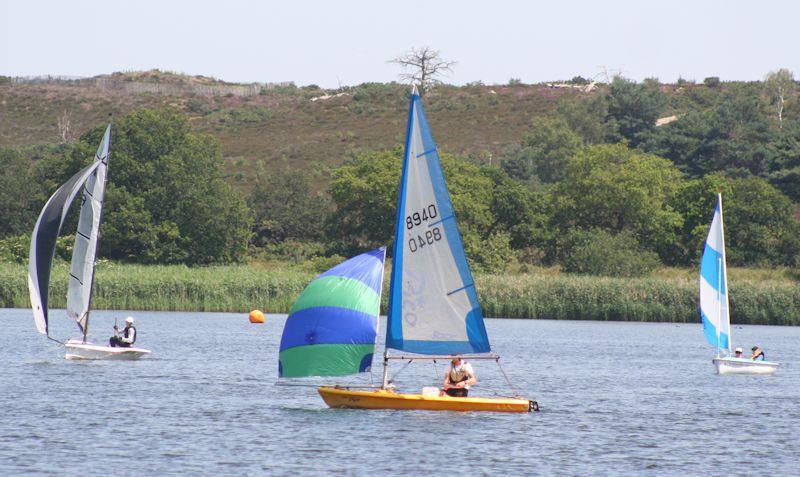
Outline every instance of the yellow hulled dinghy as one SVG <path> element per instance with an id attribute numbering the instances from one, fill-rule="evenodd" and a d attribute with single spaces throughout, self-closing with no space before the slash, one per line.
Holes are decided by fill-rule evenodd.
<path id="1" fill-rule="evenodd" d="M 323 386 L 318 389 L 319 394 L 328 406 L 333 408 L 411 410 L 481 412 L 527 412 L 539 409 L 535 402 L 520 398 L 457 397 L 433 395 L 397 393 L 393 389 L 357 390 L 340 387 L 333 387 Z"/>
<path id="2" fill-rule="evenodd" d="M 487 359 L 499 363 L 499 356 L 492 353 L 471 271 L 469 267 L 436 147 L 425 117 L 420 97 L 414 87 L 411 96 L 407 132 L 396 218 L 382 385 L 369 387 L 322 386 L 317 390 L 331 408 L 515 412 L 538 410 L 537 402 L 518 396 L 507 377 L 514 397 L 469 397 L 469 386 L 476 382 L 470 366 L 470 379 L 464 378 L 461 368 L 453 368 L 459 377 L 457 397 L 445 395 L 438 386 L 444 379 L 424 388 L 421 394 L 398 393 L 388 377 L 389 361 L 448 360 L 456 355 L 469 355 L 470 360 Z M 324 273 L 308 285 L 290 311 L 280 344 L 279 373 L 280 377 L 342 376 L 371 370 L 377 332 L 385 251 L 380 249 L 357 256 Z M 390 349 L 406 354 L 391 355 Z"/>

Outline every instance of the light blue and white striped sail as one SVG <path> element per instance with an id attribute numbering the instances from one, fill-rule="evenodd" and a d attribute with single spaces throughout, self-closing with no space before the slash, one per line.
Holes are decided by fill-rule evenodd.
<path id="1" fill-rule="evenodd" d="M 721 194 L 718 194 L 718 200 L 702 257 L 700 269 L 700 290 L 699 297 L 701 317 L 706 340 L 718 349 L 731 349 L 726 266 L 725 259 L 724 232 Z"/>
<path id="2" fill-rule="evenodd" d="M 420 97 L 415 88 L 411 96 L 405 153 L 400 186 L 392 270 L 386 344 L 388 348 L 423 354 L 481 353 L 491 351 L 470 268 L 467 262 L 448 191 L 442 171 L 436 146 L 425 117 Z"/>

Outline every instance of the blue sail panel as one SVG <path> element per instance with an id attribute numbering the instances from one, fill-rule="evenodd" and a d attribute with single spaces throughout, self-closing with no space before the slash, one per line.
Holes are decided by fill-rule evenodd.
<path id="1" fill-rule="evenodd" d="M 424 354 L 484 353 L 491 350 L 472 275 L 467 261 L 449 194 L 441 167 L 438 152 L 427 122 L 419 96 L 414 92 L 411 97 L 406 145 L 401 180 L 395 234 L 394 257 L 386 345 L 390 348 Z"/>
<path id="2" fill-rule="evenodd" d="M 322 274 L 313 280 L 299 296 L 285 324 L 280 344 L 278 369 L 280 377 L 337 376 L 360 373 L 370 369 L 374 351 L 380 302 L 380 286 L 383 274 L 385 250 L 381 248 L 352 258 Z"/>
<path id="3" fill-rule="evenodd" d="M 718 201 L 707 238 L 705 244 L 700 267 L 699 294 L 699 308 L 705 336 L 709 343 L 719 349 L 731 349 L 730 334 L 730 323 L 727 286 L 721 196 L 718 195 Z"/>

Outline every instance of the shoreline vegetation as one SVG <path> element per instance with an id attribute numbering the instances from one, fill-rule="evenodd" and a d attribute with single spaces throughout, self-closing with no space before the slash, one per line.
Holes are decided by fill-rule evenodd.
<path id="1" fill-rule="evenodd" d="M 617 278 L 564 274 L 553 268 L 537 268 L 528 273 L 496 274 L 476 274 L 476 283 L 485 317 L 507 318 L 699 323 L 697 307 L 698 279 L 694 269 L 665 268 L 648 277 L 636 278 Z M 199 267 L 173 266 L 150 266 L 102 262 L 98 266 L 92 305 L 93 309 L 121 309 L 130 310 L 247 312 L 255 308 L 270 313 L 287 313 L 296 298 L 317 273 L 291 265 L 259 264 Z M 792 271 L 785 270 L 733 268 L 729 270 L 731 320 L 733 324 L 800 325 L 800 285 Z M 2 263 L 0 267 L 0 308 L 28 308 L 29 303 L 25 265 Z M 53 266 L 50 296 L 50 308 L 64 308 L 69 264 L 59 261 Z M 388 302 L 388 269 L 385 275 L 381 312 L 385 315 Z"/>

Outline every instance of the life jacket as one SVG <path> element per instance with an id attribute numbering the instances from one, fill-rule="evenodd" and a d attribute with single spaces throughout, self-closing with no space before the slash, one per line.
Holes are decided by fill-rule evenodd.
<path id="1" fill-rule="evenodd" d="M 129 343 L 132 345 L 134 344 L 137 338 L 138 334 L 135 327 L 131 325 L 130 327 L 127 327 L 123 329 L 123 337 L 127 339 L 130 338 L 130 330 L 133 330 L 133 340 Z"/>
<path id="2" fill-rule="evenodd" d="M 759 354 L 754 357 L 753 360 L 764 361 L 766 360 L 764 352 L 761 350 L 759 350 Z"/>
<path id="3" fill-rule="evenodd" d="M 462 362 L 462 364 L 458 370 L 451 366 L 451 369 L 449 374 L 450 382 L 452 383 L 456 383 L 469 380 L 469 376 L 466 371 L 466 362 Z"/>

